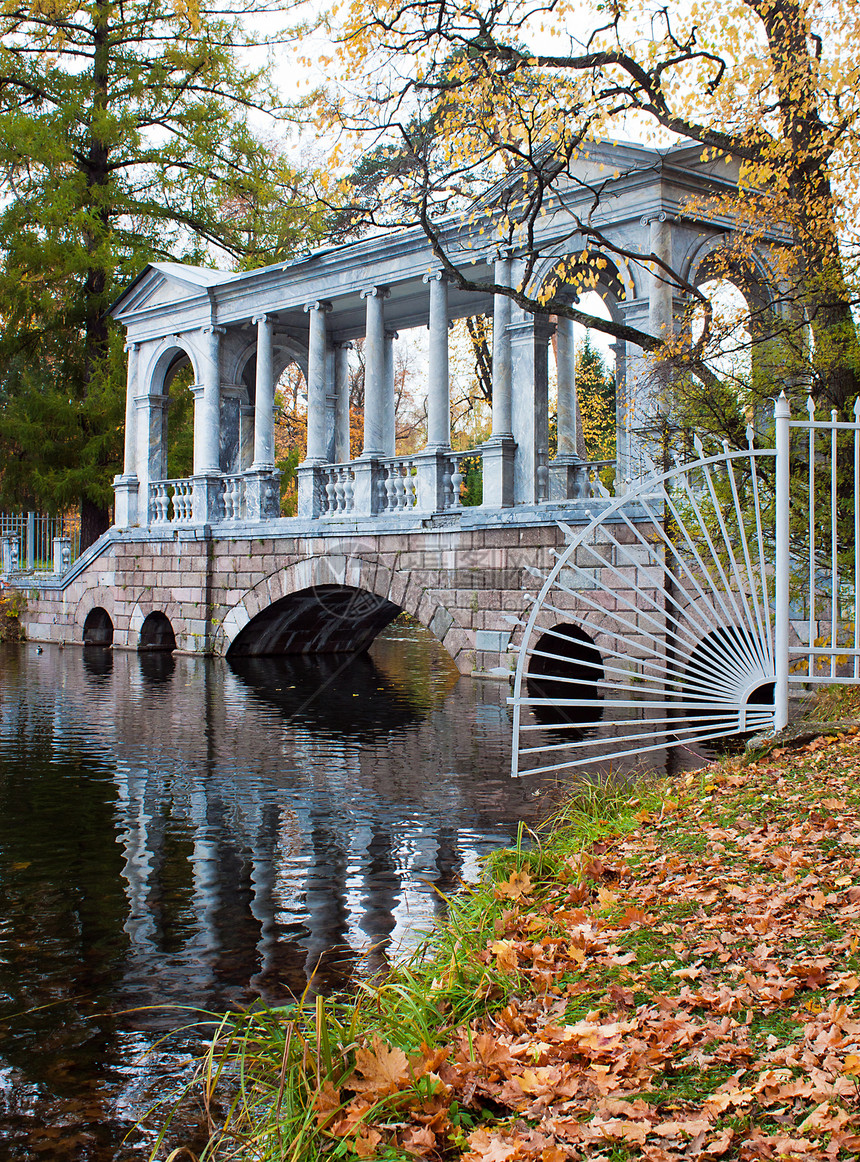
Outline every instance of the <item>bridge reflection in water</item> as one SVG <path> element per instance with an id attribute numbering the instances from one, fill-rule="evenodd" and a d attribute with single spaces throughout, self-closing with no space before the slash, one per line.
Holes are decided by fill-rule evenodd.
<path id="1" fill-rule="evenodd" d="M 216 1010 L 262 998 L 278 1004 L 303 991 L 310 976 L 325 990 L 384 965 L 393 945 L 414 943 L 462 877 L 474 875 L 481 855 L 514 835 L 532 787 L 509 781 L 508 685 L 461 679 L 439 648 L 421 631 L 397 624 L 378 640 L 370 657 L 223 660 L 102 650 L 0 650 L 0 1133 L 12 1158 L 30 1158 L 41 1135 L 65 1126 L 52 1158 L 97 1161 L 140 1157 L 141 1142 L 120 1146 L 123 1134 L 152 1099 L 146 1092 L 159 1056 L 142 1063 L 140 1053 L 183 1018 L 163 1005 L 192 1005 Z"/>

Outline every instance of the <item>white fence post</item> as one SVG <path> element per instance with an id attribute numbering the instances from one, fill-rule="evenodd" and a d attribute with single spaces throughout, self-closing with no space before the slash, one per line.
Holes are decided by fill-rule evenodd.
<path id="1" fill-rule="evenodd" d="M 790 450 L 789 435 L 790 405 L 783 391 L 775 403 L 775 445 L 776 455 L 775 470 L 776 492 L 775 531 L 775 557 L 774 662 L 775 666 L 774 729 L 779 732 L 788 725 L 789 631 L 790 605 L 790 533 L 789 520 L 790 486 L 789 456 Z"/>

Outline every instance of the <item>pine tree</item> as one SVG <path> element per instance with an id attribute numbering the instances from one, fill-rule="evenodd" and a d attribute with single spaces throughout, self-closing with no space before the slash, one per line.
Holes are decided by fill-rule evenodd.
<path id="1" fill-rule="evenodd" d="M 73 0 L 47 4 L 30 0 L 0 14 L 0 167 L 4 192 L 0 221 L 0 499 L 5 505 L 31 502 L 55 511 L 81 503 L 83 545 L 107 528 L 112 476 L 119 470 L 124 388 L 122 338 L 112 333 L 105 311 L 124 283 L 149 260 L 211 261 L 214 254 L 235 264 L 254 265 L 286 256 L 317 222 L 299 174 L 248 125 L 251 110 L 279 109 L 266 70 L 244 65 L 240 51 L 254 41 L 244 30 L 248 12 L 238 3 L 207 15 L 191 6 L 156 0 Z"/>

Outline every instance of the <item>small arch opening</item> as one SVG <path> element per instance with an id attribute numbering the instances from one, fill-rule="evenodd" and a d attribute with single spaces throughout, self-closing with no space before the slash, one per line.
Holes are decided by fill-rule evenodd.
<path id="1" fill-rule="evenodd" d="M 598 684 L 604 679 L 603 659 L 592 638 L 582 627 L 569 623 L 562 623 L 541 634 L 531 652 L 526 682 L 529 698 L 548 700 L 531 707 L 536 719 L 546 725 L 582 724 L 599 720 L 602 716 L 601 697 Z"/>
<path id="2" fill-rule="evenodd" d="M 95 607 L 88 613 L 84 623 L 82 637 L 84 646 L 111 647 L 113 640 L 114 628 L 112 620 L 106 610 L 101 607 Z"/>
<path id="3" fill-rule="evenodd" d="M 146 617 L 141 628 L 138 647 L 139 652 L 158 651 L 173 651 L 176 647 L 176 639 L 170 621 L 162 611 L 153 611 Z"/>

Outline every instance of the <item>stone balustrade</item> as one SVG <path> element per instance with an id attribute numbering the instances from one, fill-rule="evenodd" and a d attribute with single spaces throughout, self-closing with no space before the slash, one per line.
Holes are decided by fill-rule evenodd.
<path id="1" fill-rule="evenodd" d="M 168 479 L 152 481 L 149 485 L 148 507 L 149 523 L 154 525 L 173 524 L 189 524 L 193 522 L 194 515 L 193 496 L 193 479 Z"/>

